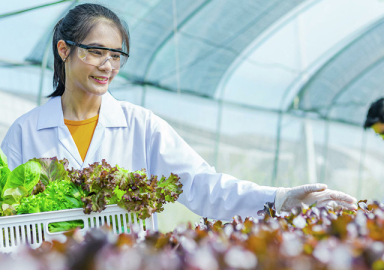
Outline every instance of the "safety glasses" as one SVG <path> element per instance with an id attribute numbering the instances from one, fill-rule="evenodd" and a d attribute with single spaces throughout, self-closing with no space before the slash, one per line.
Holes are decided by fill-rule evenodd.
<path id="1" fill-rule="evenodd" d="M 129 56 L 129 54 L 119 50 L 115 49 L 95 46 L 90 46 L 74 42 L 69 40 L 65 40 L 66 43 L 70 45 L 77 46 L 78 48 L 78 56 L 81 60 L 90 65 L 97 67 L 103 66 L 109 60 L 113 69 L 118 70 L 122 68 L 127 61 Z"/>

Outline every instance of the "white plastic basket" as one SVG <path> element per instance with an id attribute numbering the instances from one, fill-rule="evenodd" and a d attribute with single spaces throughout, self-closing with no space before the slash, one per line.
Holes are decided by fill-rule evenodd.
<path id="1" fill-rule="evenodd" d="M 131 233 L 134 226 L 139 230 L 139 235 L 143 235 L 148 230 L 157 231 L 157 223 L 154 215 L 145 220 L 145 227 L 142 220 L 137 218 L 136 213 L 129 213 L 116 205 L 109 205 L 100 213 L 84 214 L 82 208 L 64 210 L 12 216 L 0 217 L 0 252 L 6 253 L 15 251 L 21 244 L 28 244 L 33 248 L 37 248 L 41 245 L 43 241 L 48 241 L 57 240 L 63 242 L 66 240 L 66 236 L 61 232 L 49 232 L 48 224 L 58 222 L 78 220 L 82 220 L 84 224 L 84 228 L 79 231 L 84 235 L 88 229 L 102 227 L 105 223 L 112 228 L 111 233 L 115 234 L 126 233 Z"/>

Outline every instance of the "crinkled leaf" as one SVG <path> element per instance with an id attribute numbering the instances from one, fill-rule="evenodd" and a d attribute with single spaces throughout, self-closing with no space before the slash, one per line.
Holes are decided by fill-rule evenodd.
<path id="1" fill-rule="evenodd" d="M 55 181 L 49 183 L 44 191 L 38 194 L 27 197 L 23 197 L 20 202 L 20 204 L 17 208 L 17 214 L 29 213 L 44 212 L 49 211 L 53 211 L 65 209 L 80 208 L 84 206 L 81 199 L 84 194 L 82 190 L 78 187 L 72 183 L 68 181 Z"/>
<path id="2" fill-rule="evenodd" d="M 82 200 L 84 204 L 84 213 L 99 212 L 105 209 L 106 204 L 112 204 L 116 203 L 121 207 L 126 209 L 131 212 L 136 212 L 140 218 L 146 218 L 155 212 L 159 212 L 163 210 L 163 204 L 167 202 L 174 202 L 182 192 L 182 186 L 177 175 L 172 174 L 169 178 L 163 177 L 158 183 L 157 176 L 152 176 L 148 179 L 145 169 L 138 171 L 131 172 L 120 167 L 113 167 L 103 160 L 100 164 L 97 162 L 82 170 L 77 170 L 73 169 L 69 171 L 69 177 L 72 183 L 81 187 L 84 192 Z"/>
<path id="3" fill-rule="evenodd" d="M 107 202 L 105 193 L 97 193 L 99 194 L 94 194 L 90 196 L 82 198 L 82 201 L 84 205 L 84 212 L 85 214 L 89 214 L 92 212 L 100 212 L 106 209 Z"/>
<path id="4" fill-rule="evenodd" d="M 35 195 L 44 191 L 46 187 L 42 182 L 41 179 L 35 186 L 32 191 L 32 195 Z"/>
<path id="5" fill-rule="evenodd" d="M 105 209 L 106 206 L 109 199 L 113 198 L 115 202 L 117 197 L 113 197 L 113 192 L 116 187 L 116 177 L 115 173 L 118 169 L 116 167 L 112 167 L 107 163 L 103 159 L 101 163 L 97 162 L 82 170 L 73 170 L 69 171 L 69 176 L 72 183 L 81 187 L 84 191 L 84 195 L 82 199 L 84 209 L 84 213 L 88 214 L 92 212 L 100 212 Z"/>
<path id="6" fill-rule="evenodd" d="M 77 185 L 81 186 L 84 191 L 91 192 L 99 192 L 105 189 L 113 191 L 116 186 L 115 174 L 113 173 L 118 170 L 116 167 L 112 167 L 107 163 L 103 159 L 101 164 L 97 162 L 82 170 L 75 170 L 73 169 L 69 171 L 69 176 L 71 181 Z"/>
<path id="7" fill-rule="evenodd" d="M 176 192 L 180 190 L 182 186 L 183 185 L 179 182 L 180 178 L 176 175 L 172 173 L 171 173 L 170 177 L 166 178 L 165 179 L 164 175 L 158 183 L 158 186 L 173 192 Z"/>

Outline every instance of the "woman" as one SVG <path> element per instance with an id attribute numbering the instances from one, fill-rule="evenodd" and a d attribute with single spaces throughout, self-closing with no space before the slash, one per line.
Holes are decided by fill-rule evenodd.
<path id="1" fill-rule="evenodd" d="M 115 100 L 107 91 L 109 85 L 127 60 L 129 51 L 129 34 L 127 29 L 117 16 L 107 8 L 94 4 L 83 4 L 75 7 L 55 26 L 53 40 L 54 62 L 54 86 L 56 90 L 50 95 L 51 99 L 43 106 L 36 108 L 17 119 L 10 128 L 1 146 L 8 159 L 11 169 L 35 157 L 54 157 L 69 159 L 69 165 L 77 169 L 83 168 L 94 162 L 104 159 L 111 164 L 116 164 L 130 170 L 145 168 L 150 175 L 168 175 L 172 172 L 179 175 L 183 184 L 183 192 L 179 198 L 180 202 L 199 215 L 211 218 L 229 220 L 235 215 L 256 216 L 266 202 L 275 202 L 277 210 L 288 210 L 303 203 L 311 204 L 317 201 L 320 207 L 331 203 L 355 210 L 356 199 L 341 192 L 326 190 L 326 185 L 320 184 L 302 186 L 294 188 L 279 188 L 259 186 L 251 182 L 238 180 L 229 175 L 217 173 L 194 151 L 189 147 L 167 123 L 148 110 L 132 104 Z"/>

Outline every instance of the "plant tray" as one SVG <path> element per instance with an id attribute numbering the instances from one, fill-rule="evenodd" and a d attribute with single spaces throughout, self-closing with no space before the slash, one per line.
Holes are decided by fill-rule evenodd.
<path id="1" fill-rule="evenodd" d="M 19 246 L 23 244 L 27 244 L 33 248 L 39 248 L 43 241 L 50 241 L 55 240 L 63 242 L 67 239 L 63 232 L 50 232 L 48 225 L 52 223 L 77 220 L 82 220 L 85 226 L 79 231 L 84 235 L 91 228 L 97 228 L 106 224 L 111 227 L 111 234 L 130 233 L 133 231 L 139 232 L 139 236 L 143 237 L 148 230 L 157 231 L 157 227 L 156 216 L 153 215 L 144 221 L 137 218 L 136 213 L 130 213 L 116 205 L 107 205 L 105 210 L 99 213 L 84 214 L 82 208 L 64 210 L 21 215 L 0 217 L 0 252 L 6 253 L 16 251 Z"/>

